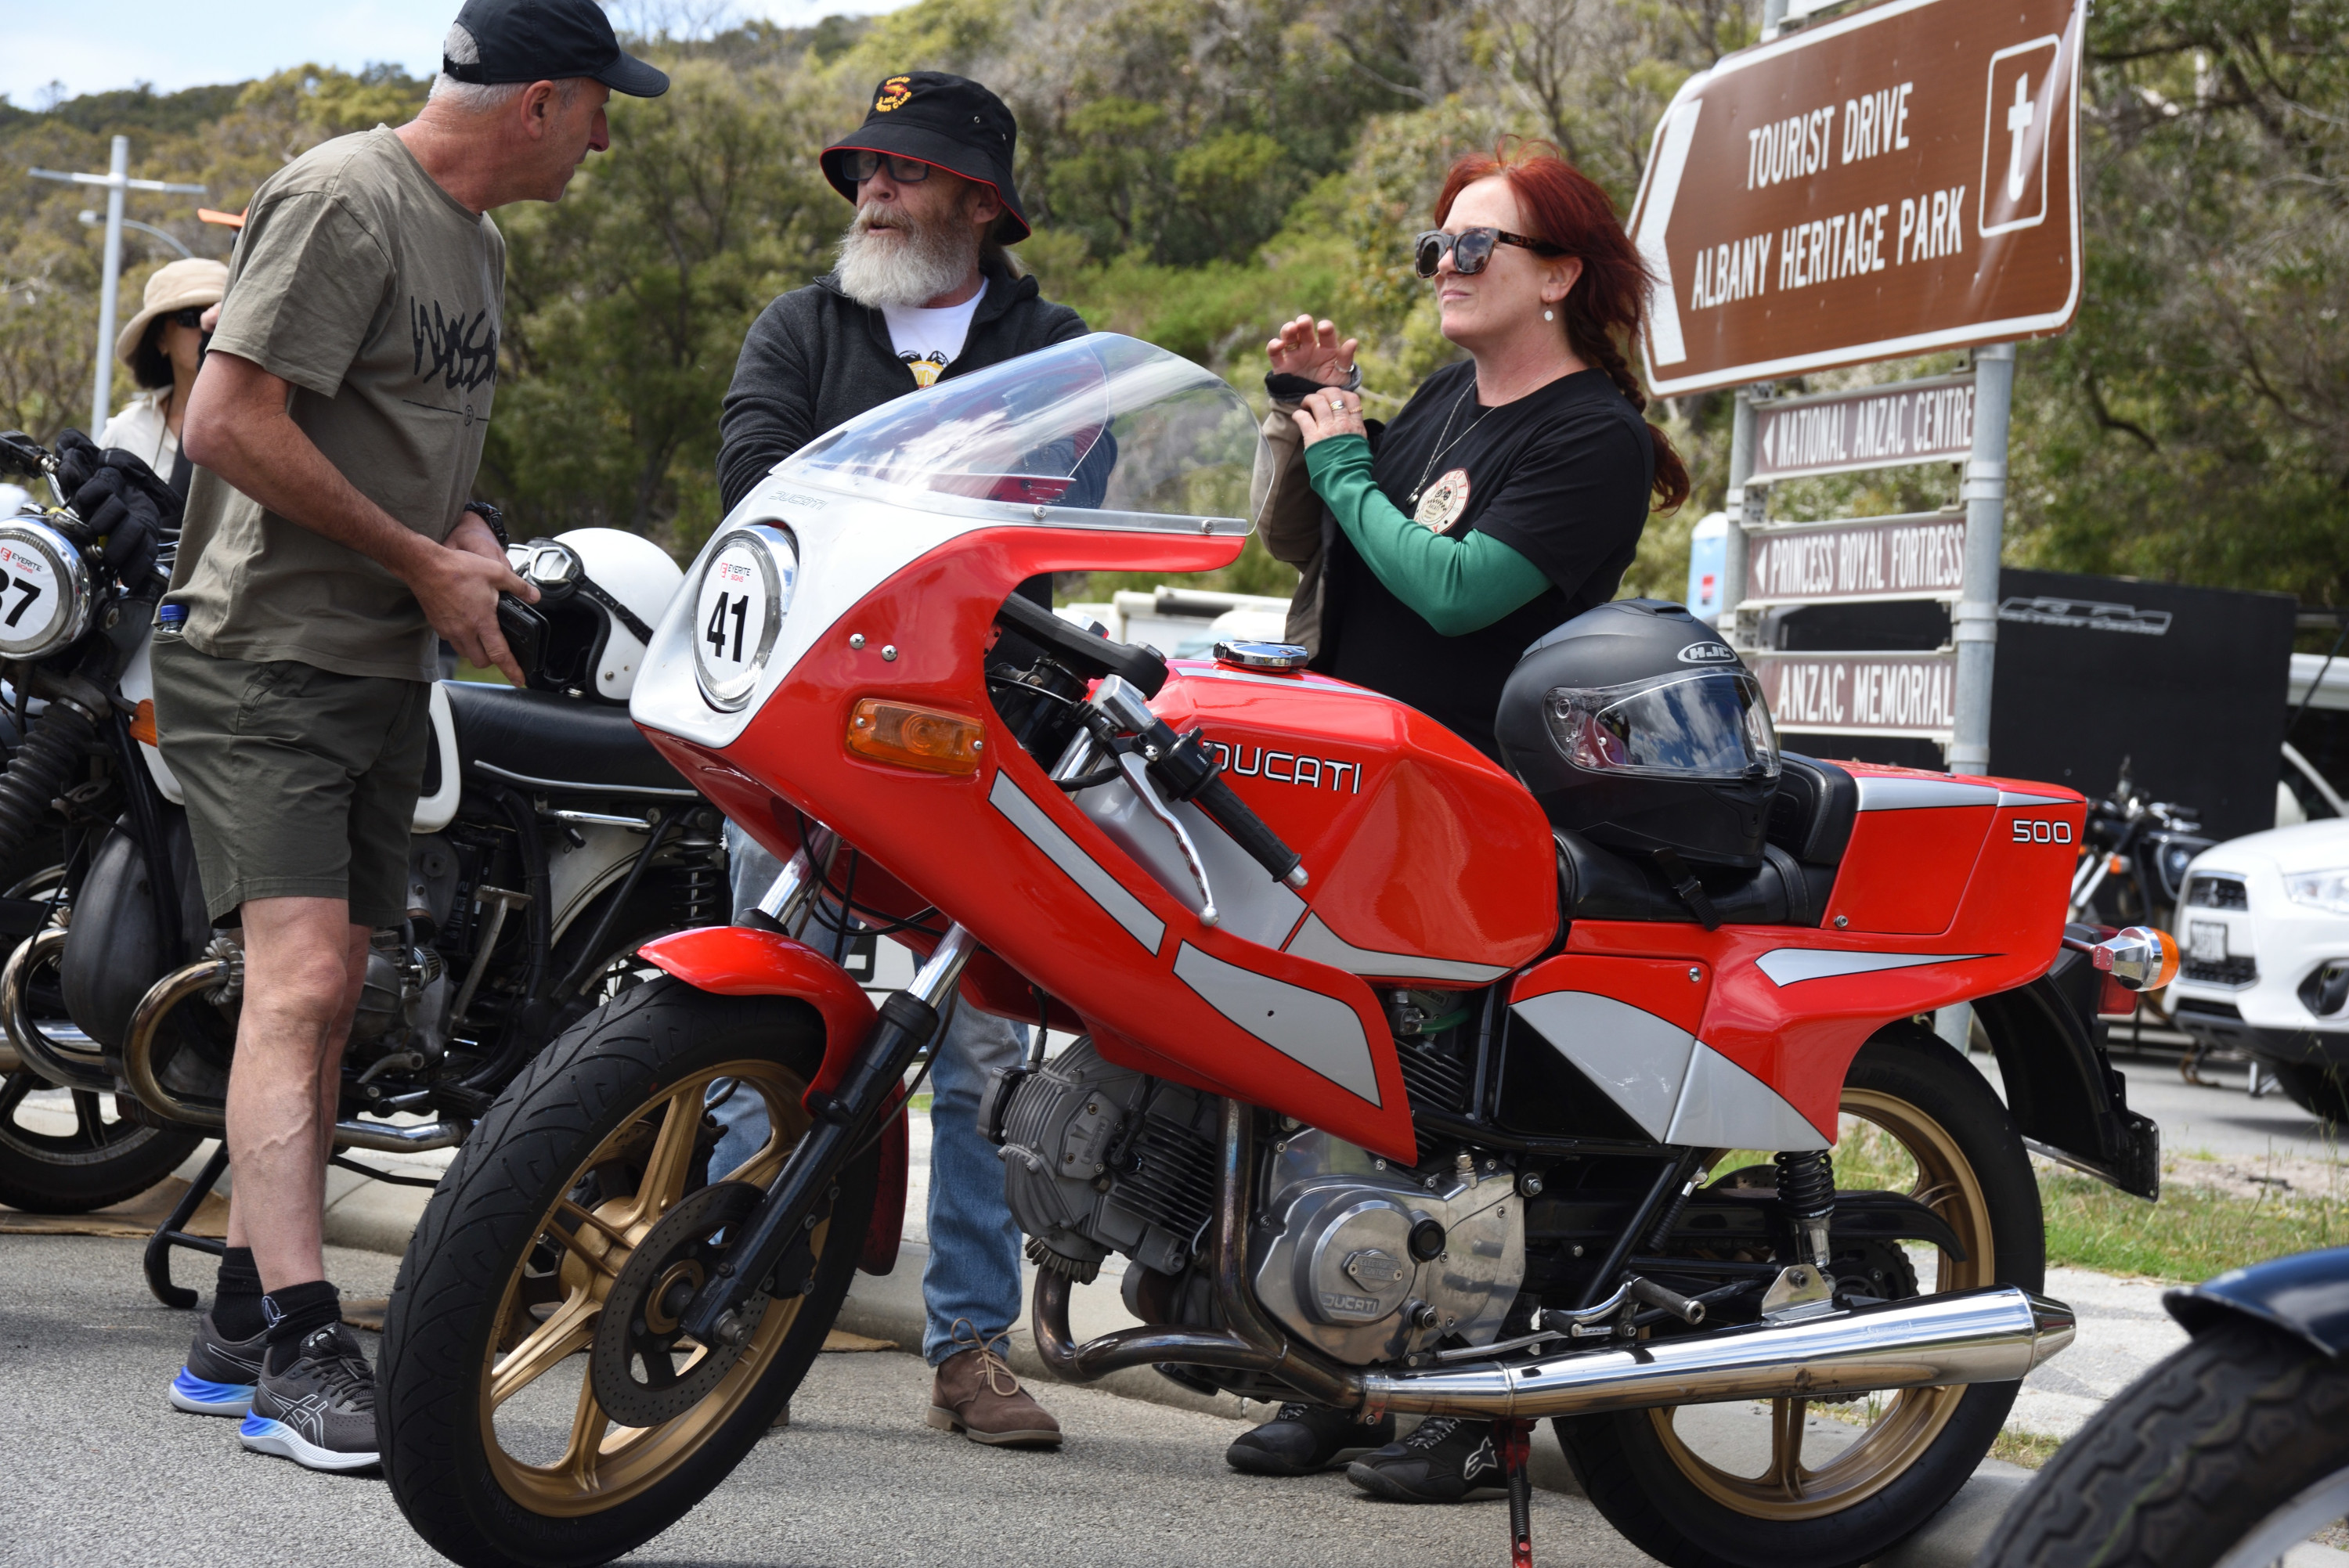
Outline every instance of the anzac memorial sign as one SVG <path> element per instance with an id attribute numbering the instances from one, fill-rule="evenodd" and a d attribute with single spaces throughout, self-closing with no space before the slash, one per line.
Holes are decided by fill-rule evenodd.
<path id="1" fill-rule="evenodd" d="M 2071 322 L 2081 284 L 2075 121 L 2085 6 L 2079 0 L 1889 0 L 1733 55 L 1688 80 L 1660 123 L 1632 219 L 1633 236 L 1658 282 L 1646 351 L 1653 390 L 1669 397 L 1837 366 L 2053 334 Z"/>

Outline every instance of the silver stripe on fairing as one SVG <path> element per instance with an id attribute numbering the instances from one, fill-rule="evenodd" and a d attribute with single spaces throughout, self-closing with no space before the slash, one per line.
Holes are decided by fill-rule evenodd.
<path id="1" fill-rule="evenodd" d="M 2063 806 L 2075 803 L 2071 798 L 2002 789 L 1998 794 L 1996 804 L 2001 807 Z"/>
<path id="2" fill-rule="evenodd" d="M 1013 781 L 1008 772 L 999 770 L 989 794 L 989 802 L 1154 957 L 1164 943 L 1164 923 L 1092 859 Z"/>
<path id="3" fill-rule="evenodd" d="M 1369 1042 L 1354 1007 L 1339 998 L 1288 984 L 1224 961 L 1185 943 L 1180 945 L 1173 972 L 1211 1006 L 1239 1027 L 1312 1071 L 1376 1107 L 1381 1103 Z"/>
<path id="4" fill-rule="evenodd" d="M 1858 811 L 1910 810 L 1971 806 L 1997 805 L 2002 791 L 1994 787 L 1941 779 L 1869 775 L 1857 775 Z"/>
<path id="5" fill-rule="evenodd" d="M 1582 991 L 1558 991 L 1515 1003 L 1512 1010 L 1542 1035 L 1555 1049 L 1599 1086 L 1652 1139 L 1663 1140 L 1682 1095 L 1695 1037 L 1654 1014 L 1605 995 Z"/>
<path id="6" fill-rule="evenodd" d="M 1361 975 L 1457 981 L 1477 984 L 1487 983 L 1508 972 L 1502 966 L 1421 955 L 1360 949 L 1344 942 L 1327 927 L 1316 913 L 1309 914 L 1286 948 L 1293 954 Z"/>
<path id="7" fill-rule="evenodd" d="M 1859 952 L 1802 948 L 1782 948 L 1770 951 L 1756 960 L 1756 965 L 1777 985 L 1782 987 L 1806 981 L 1872 973 L 1951 962 L 1963 962 L 1989 955 L 1982 954 L 1911 954 Z"/>
<path id="8" fill-rule="evenodd" d="M 1596 993 L 1561 990 L 1516 1003 L 1511 1010 L 1602 1090 L 1651 1139 L 1674 1145 L 1795 1150 L 1826 1148 L 1827 1140 L 1775 1090 L 1683 1029 L 1643 1009 Z"/>
<path id="9" fill-rule="evenodd" d="M 1698 1040 L 1691 1053 L 1687 1079 L 1667 1132 L 1660 1140 L 1675 1146 L 1746 1148 L 1779 1150 L 1822 1150 L 1829 1147 L 1828 1140 L 1776 1091 L 1729 1058 Z"/>

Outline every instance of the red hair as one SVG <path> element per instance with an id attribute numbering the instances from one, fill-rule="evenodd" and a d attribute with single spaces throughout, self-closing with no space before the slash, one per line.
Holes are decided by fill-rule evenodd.
<path id="1" fill-rule="evenodd" d="M 1585 362 L 1604 371 L 1627 400 L 1644 414 L 1647 394 L 1627 360 L 1626 348 L 1645 328 L 1651 278 L 1603 191 L 1546 142 L 1506 139 L 1490 153 L 1464 154 L 1452 164 L 1433 210 L 1434 222 L 1441 227 L 1463 189 L 1495 175 L 1506 180 L 1519 204 L 1524 232 L 1582 261 L 1582 273 L 1562 304 L 1568 346 Z M 1663 431 L 1650 425 L 1655 457 L 1653 489 L 1659 511 L 1674 511 L 1691 493 L 1685 465 Z"/>

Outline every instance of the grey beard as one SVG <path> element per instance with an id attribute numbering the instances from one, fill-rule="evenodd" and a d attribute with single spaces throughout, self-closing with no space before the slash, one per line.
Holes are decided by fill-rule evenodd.
<path id="1" fill-rule="evenodd" d="M 867 211 L 863 211 L 842 235 L 836 277 L 843 293 L 864 306 L 918 306 L 963 284 L 978 259 L 979 247 L 977 232 L 960 221 L 925 226 L 895 228 L 886 239 L 870 231 Z"/>

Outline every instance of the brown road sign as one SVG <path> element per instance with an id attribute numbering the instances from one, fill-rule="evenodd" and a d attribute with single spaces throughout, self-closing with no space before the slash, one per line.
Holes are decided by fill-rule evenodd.
<path id="1" fill-rule="evenodd" d="M 1667 396 L 1938 349 L 2054 334 L 2070 323 L 2080 294 L 2076 105 L 2085 6 L 2075 0 L 1892 0 L 1731 56 L 1684 85 L 1659 126 L 1631 226 L 1658 284 L 1646 349 L 1651 384 Z"/>
<path id="2" fill-rule="evenodd" d="M 1971 372 L 1857 391 L 1757 402 L 1755 459 L 1751 479 L 1759 481 L 1930 462 L 1965 460 L 1971 451 L 1973 420 L 1973 377 Z"/>
<path id="3" fill-rule="evenodd" d="M 1775 724 L 1781 730 L 1898 736 L 1949 740 L 1955 722 L 1955 654 L 1945 651 L 1927 653 L 1754 653 L 1746 656 L 1761 685 Z"/>
<path id="4" fill-rule="evenodd" d="M 1780 524 L 1748 531 L 1747 605 L 1760 605 L 1955 597 L 1961 586 L 1966 521 L 1962 514 L 1940 512 L 1804 524 Z"/>

